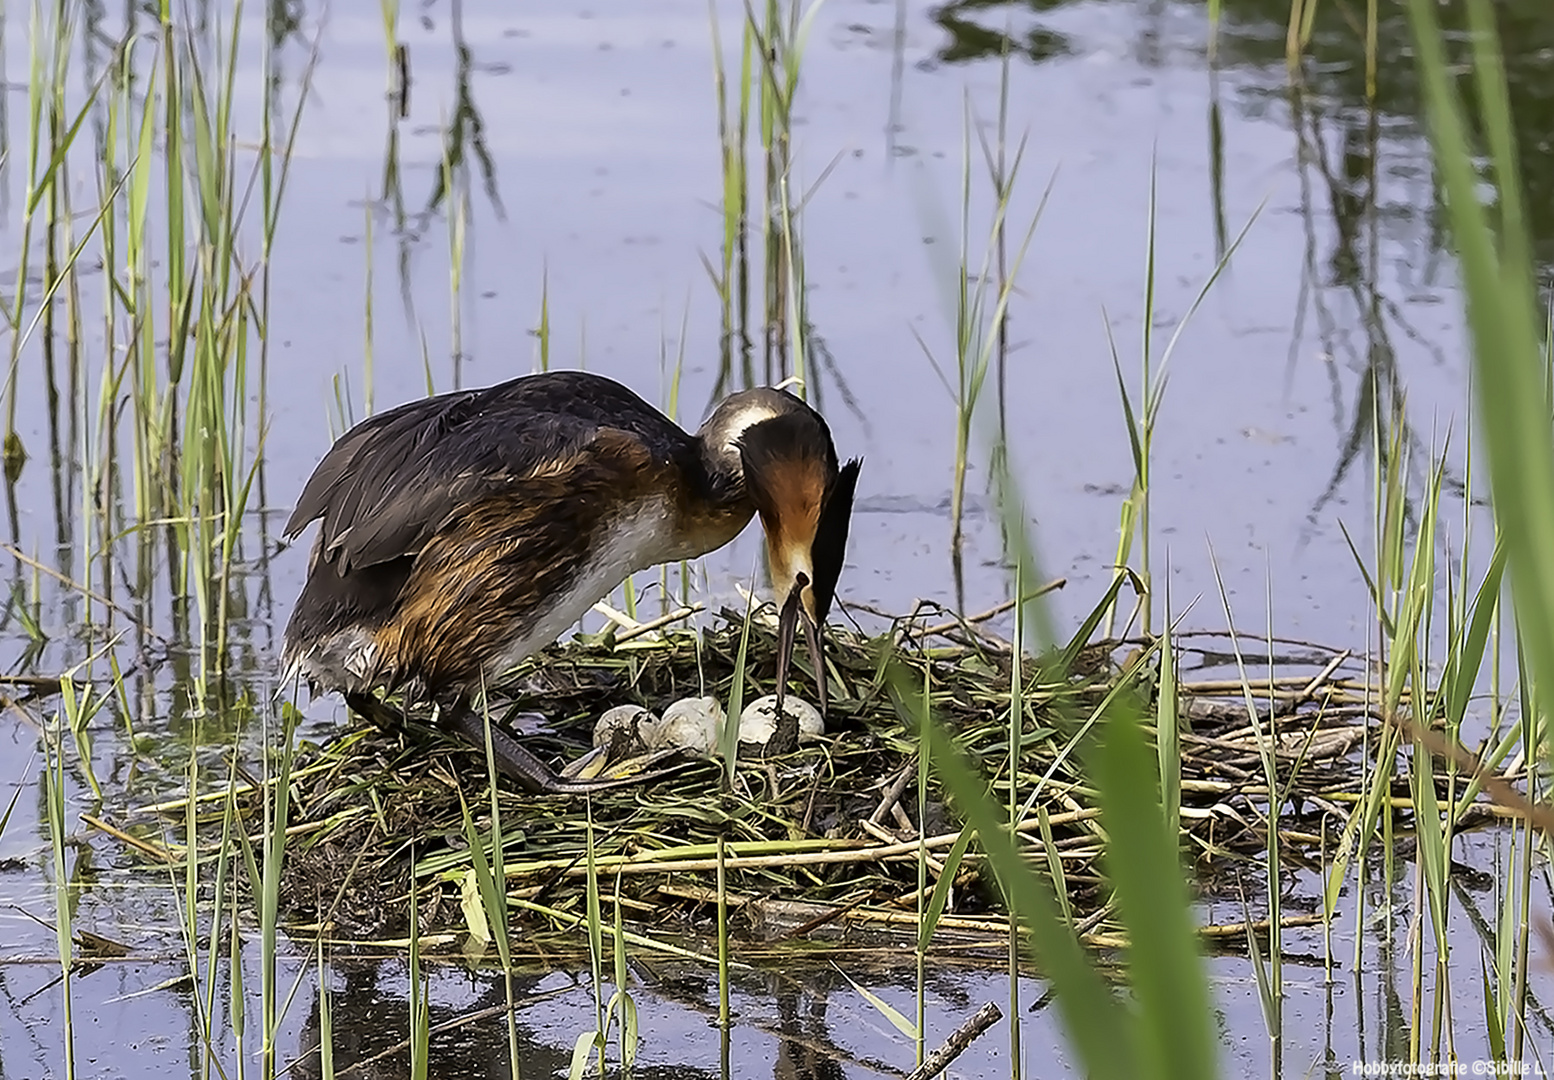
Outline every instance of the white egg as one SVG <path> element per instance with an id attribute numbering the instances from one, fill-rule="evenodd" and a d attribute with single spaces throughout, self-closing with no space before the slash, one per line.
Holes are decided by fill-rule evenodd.
<path id="1" fill-rule="evenodd" d="M 764 746 L 770 741 L 776 731 L 776 713 L 770 701 L 765 709 L 757 709 L 753 703 L 742 711 L 739 722 L 739 738 L 742 743 Z"/>
<path id="2" fill-rule="evenodd" d="M 615 757 L 629 757 L 646 752 L 659 719 L 640 705 L 615 705 L 614 709 L 607 709 L 594 725 L 594 746 L 615 751 Z"/>
<path id="3" fill-rule="evenodd" d="M 596 723 L 592 738 L 593 747 L 605 747 L 615 745 L 618 739 L 625 738 L 629 747 L 644 748 L 648 745 L 651 731 L 658 723 L 657 718 L 648 710 L 639 705 L 629 704 L 613 707 L 605 712 Z"/>
<path id="4" fill-rule="evenodd" d="M 679 699 L 666 708 L 662 718 L 649 734 L 645 732 L 649 748 L 658 749 L 674 747 L 704 754 L 711 753 L 717 744 L 720 730 L 725 720 L 724 710 L 715 698 L 707 696 Z"/>
<path id="5" fill-rule="evenodd" d="M 775 695 L 767 695 L 753 701 L 742 710 L 739 723 L 740 741 L 765 745 L 775 733 L 778 719 Z M 788 693 L 783 699 L 783 713 L 797 721 L 800 742 L 812 741 L 825 733 L 823 719 L 815 707 L 803 699 Z"/>

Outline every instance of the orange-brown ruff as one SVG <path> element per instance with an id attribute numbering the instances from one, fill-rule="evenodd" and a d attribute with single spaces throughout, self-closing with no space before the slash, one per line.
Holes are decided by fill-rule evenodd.
<path id="1" fill-rule="evenodd" d="M 777 597 L 811 629 L 823 624 L 839 576 L 859 461 L 840 466 L 828 429 L 820 415 L 786 392 L 764 389 L 736 393 L 720 403 L 694 438 L 622 385 L 597 375 L 559 371 L 409 403 L 364 421 L 341 438 L 316 468 L 284 530 L 289 538 L 322 518 L 304 587 L 285 632 L 284 663 L 288 679 L 301 676 L 316 691 L 341 690 L 359 711 L 375 710 L 374 690 L 404 688 L 410 697 L 435 700 L 454 729 L 471 738 L 485 730 L 469 710 L 470 698 L 522 659 L 556 638 L 631 573 L 667 561 L 697 557 L 732 540 L 757 512 L 763 519 Z M 544 768 L 506 736 L 496 745 L 503 770 L 535 790 L 562 791 L 590 788 L 535 774 Z"/>

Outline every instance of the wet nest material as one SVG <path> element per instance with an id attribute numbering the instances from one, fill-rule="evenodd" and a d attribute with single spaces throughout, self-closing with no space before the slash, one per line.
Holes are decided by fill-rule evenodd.
<path id="1" fill-rule="evenodd" d="M 1061 665 L 1026 662 L 1019 761 L 1009 755 L 1011 646 L 973 620 L 897 619 L 878 637 L 832 628 L 827 656 L 833 672 L 828 732 L 822 741 L 775 758 L 739 760 L 731 788 L 710 760 L 649 785 L 583 797 L 534 797 L 499 783 L 496 800 L 514 938 L 534 942 L 572 940 L 586 915 L 590 840 L 607 924 L 617 898 L 626 920 L 658 929 L 656 940 L 683 940 L 712 925 L 721 863 L 732 931 L 750 943 L 909 939 L 915 931 L 919 901 L 919 832 L 926 834 L 926 889 L 933 889 L 960 832 L 960 816 L 931 775 L 921 805 L 916 774 L 918 744 L 889 687 L 887 656 L 930 694 L 934 714 L 988 779 L 992 796 L 1008 806 L 1013 783 L 1026 849 L 1044 874 L 1059 864 L 1078 927 L 1094 944 L 1111 941 L 1100 822 L 1083 764 L 1085 736 L 1109 698 L 1129 694 L 1146 717 L 1154 717 L 1160 653 L 1145 642 L 1108 640 L 1067 648 Z M 282 904 L 293 926 L 336 941 L 383 942 L 407 935 L 413 913 L 423 940 L 459 941 L 480 901 L 469 836 L 490 849 L 493 813 L 485 759 L 413 718 L 408 730 L 386 733 L 357 720 L 322 745 L 301 747 L 293 778 Z M 1250 683 L 1254 725 L 1240 677 L 1208 677 L 1226 668 L 1225 639 L 1208 636 L 1180 644 L 1183 847 L 1205 894 L 1237 880 L 1265 850 L 1269 808 L 1258 733 L 1271 739 L 1283 798 L 1275 820 L 1286 857 L 1316 865 L 1355 803 L 1367 744 L 1375 741 L 1377 693 L 1348 654 L 1288 644 L 1254 661 L 1274 676 Z M 585 636 L 551 647 L 519 668 L 492 708 L 493 720 L 537 712 L 549 718 L 542 728 L 521 725 L 531 748 L 559 765 L 586 751 L 595 719 L 610 706 L 636 702 L 656 711 L 680 697 L 710 693 L 727 704 L 741 643 L 744 617 L 727 611 L 708 628 Z M 951 954 L 1003 947 L 1008 924 L 995 886 L 974 842 L 956 870 L 935 946 Z M 743 699 L 768 693 L 775 664 L 775 621 L 760 614 L 750 622 Z M 802 667 L 793 688 L 813 700 L 812 671 Z"/>

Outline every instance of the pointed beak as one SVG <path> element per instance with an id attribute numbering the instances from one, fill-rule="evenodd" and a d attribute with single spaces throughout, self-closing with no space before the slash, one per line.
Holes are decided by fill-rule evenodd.
<path id="1" fill-rule="evenodd" d="M 823 633 L 821 628 L 802 600 L 803 590 L 811 584 L 806 574 L 800 572 L 783 603 L 779 616 L 776 685 L 776 713 L 781 716 L 789 669 L 791 664 L 799 623 L 803 624 L 815 674 L 818 691 L 818 707 L 823 718 L 826 714 L 828 702 Z"/>

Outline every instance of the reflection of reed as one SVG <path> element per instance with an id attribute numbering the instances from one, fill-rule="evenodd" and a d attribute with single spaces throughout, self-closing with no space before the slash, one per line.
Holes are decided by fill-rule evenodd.
<path id="1" fill-rule="evenodd" d="M 203 5 L 166 22 L 132 4 L 116 23 L 99 3 L 40 8 L 28 81 L 28 121 L 17 150 L 28 197 L 17 209 L 14 290 L 4 298 L 12 353 L 4 392 L 7 531 L 17 549 L 40 557 L 31 570 L 15 558 L 10 618 L 24 627 L 29 665 L 53 636 L 50 663 L 102 665 L 107 650 L 125 689 L 117 703 L 131 727 L 152 716 L 158 735 L 186 736 L 182 717 L 214 710 L 224 724 L 241 725 L 241 714 L 227 711 L 227 674 L 263 670 L 267 649 L 253 640 L 255 594 L 267 596 L 267 552 L 253 561 L 247 514 L 254 489 L 264 502 L 261 421 L 266 409 L 270 250 L 291 157 L 289 137 L 308 93 L 315 53 L 308 41 L 304 70 L 288 78 L 282 46 L 301 35 L 302 4 L 277 2 L 266 7 L 258 105 L 247 109 L 234 88 L 244 28 L 221 24 Z M 156 684 L 170 674 L 181 682 L 169 718 Z M 45 529 L 23 530 L 23 508 Z"/>
<path id="2" fill-rule="evenodd" d="M 1380 118 L 1375 108 L 1328 110 L 1318 98 L 1292 83 L 1287 96 L 1297 146 L 1300 210 L 1305 232 L 1300 288 L 1286 367 L 1287 382 L 1304 354 L 1308 315 L 1315 323 L 1318 350 L 1328 370 L 1333 421 L 1340 440 L 1327 482 L 1307 512 L 1309 534 L 1369 446 L 1384 455 L 1394 445 L 1403 449 L 1411 483 L 1419 483 L 1439 452 L 1420 435 L 1406 410 L 1407 389 L 1392 336 L 1397 332 L 1430 354 L 1438 365 L 1446 363 L 1444 353 L 1409 322 L 1404 306 L 1389 297 L 1381 259 L 1382 231 L 1378 168 L 1382 147 Z M 1343 367 L 1358 376 L 1353 400 L 1346 404 Z M 1463 491 L 1463 479 L 1446 465 L 1445 482 L 1452 490 Z M 1333 296 L 1343 297 L 1347 311 L 1337 309 Z M 1323 238 L 1326 221 L 1331 221 L 1331 237 Z M 1412 516 L 1412 504 L 1405 501 L 1405 512 Z"/>
<path id="3" fill-rule="evenodd" d="M 1296 138 L 1300 205 L 1306 240 L 1286 380 L 1315 328 L 1316 349 L 1326 360 L 1338 446 L 1326 483 L 1307 513 L 1309 531 L 1366 455 L 1366 447 L 1404 446 L 1415 490 L 1432 458 L 1432 449 L 1411 420 L 1396 340 L 1399 335 L 1442 365 L 1445 355 L 1411 323 L 1405 302 L 1391 297 L 1381 258 L 1384 223 L 1394 237 L 1401 215 L 1380 203 L 1378 160 L 1399 145 L 1428 170 L 1416 118 L 1422 106 L 1409 52 L 1410 34 L 1400 9 L 1373 23 L 1343 19 L 1333 5 L 1295 4 L 1287 0 L 1224 0 L 1215 46 L 1219 63 L 1208 68 L 1209 92 L 1207 134 L 1215 253 L 1227 249 L 1225 132 L 1219 67 L 1252 66 L 1282 74 L 1289 39 L 1306 51 L 1283 92 Z M 997 59 L 1005 50 L 1040 61 L 1051 54 L 1033 46 L 1043 32 L 1035 20 L 1074 1 L 1014 2 L 963 0 L 935 9 L 935 20 L 951 37 L 938 55 L 945 62 Z M 1513 105 L 1524 147 L 1547 146 L 1554 123 L 1554 94 L 1537 60 L 1554 40 L 1554 7 L 1514 2 L 1497 6 L 1502 33 L 1516 50 L 1506 57 L 1512 80 Z M 1427 223 L 1408 238 L 1411 248 L 1436 253 L 1445 251 L 1433 187 L 1420 186 L 1407 216 Z M 1135 53 L 1146 63 L 1160 58 L 1160 4 L 1138 20 Z M 1554 197 L 1542 199 L 1529 199 L 1541 251 L 1554 256 Z M 1530 190 L 1554 190 L 1554 155 L 1524 152 Z M 1448 468 L 1445 483 L 1461 492 L 1463 477 Z M 1460 24 L 1460 5 L 1448 5 Z M 1352 391 L 1343 369 L 1356 376 Z"/>
<path id="4" fill-rule="evenodd" d="M 443 132 L 443 168 L 438 171 L 424 211 L 428 215 L 434 213 L 449 196 L 449 186 L 454 179 L 467 180 L 471 154 L 478 166 L 484 191 L 499 218 L 505 216 L 498 188 L 495 163 L 486 144 L 484 124 L 472 91 L 473 53 L 464 34 L 462 0 L 451 0 L 449 25 L 456 58 L 453 112 Z"/>
<path id="5" fill-rule="evenodd" d="M 748 9 L 739 30 L 739 68 L 725 68 L 719 26 L 713 13 L 714 56 L 721 156 L 723 232 L 718 265 L 707 265 L 721 308 L 719 372 L 712 393 L 713 401 L 742 387 L 777 384 L 794 377 L 807 399 L 821 407 L 826 384 L 836 385 L 845 403 L 857 410 L 839 368 L 809 316 L 802 223 L 804 205 L 836 163 L 828 164 L 808 190 L 799 190 L 791 129 L 808 29 L 799 3 L 770 0 Z M 751 183 L 750 140 L 753 134 L 759 145 L 758 186 Z M 752 297 L 758 295 L 760 311 L 752 312 Z"/>
<path id="6" fill-rule="evenodd" d="M 449 246 L 451 358 L 454 385 L 462 383 L 462 299 L 470 214 L 471 178 L 478 171 L 480 185 L 499 220 L 505 217 L 495 161 L 487 145 L 484 121 L 473 91 L 477 56 L 466 38 L 461 0 L 449 4 L 448 27 L 454 58 L 453 108 L 439 123 L 440 151 L 429 189 L 419 210 L 410 210 L 402 158 L 402 125 L 409 121 L 413 82 L 410 47 L 397 38 L 397 4 L 385 11 L 387 78 L 385 140 L 377 213 L 385 217 L 396 247 L 396 265 L 401 305 L 412 340 L 423 338 L 412 271 L 413 258 L 439 216 L 446 219 Z M 430 28 L 430 14 L 422 13 L 423 22 Z"/>
<path id="7" fill-rule="evenodd" d="M 1343 4 L 1314 0 L 1220 0 L 1221 20 L 1214 33 L 1216 66 L 1227 69 L 1249 68 L 1300 82 L 1312 100 L 1331 102 L 1344 111 L 1374 107 L 1382 118 L 1405 120 L 1405 124 L 1383 123 L 1384 134 L 1413 139 L 1422 131 L 1422 103 L 1404 4 L 1381 4 L 1372 23 L 1369 4 Z M 1554 113 L 1554 81 L 1548 78 L 1547 58 L 1554 49 L 1554 6 L 1543 0 L 1499 0 L 1494 7 L 1506 67 L 1519 166 L 1527 193 L 1526 209 L 1535 255 L 1546 283 L 1554 276 Z M 949 37 L 937 52 L 941 63 L 995 60 L 1005 52 L 1037 62 L 1069 54 L 1075 47 L 1063 34 L 1039 22 L 1044 15 L 1081 6 L 1081 0 L 954 0 L 932 10 L 933 19 Z M 1193 6 L 1156 2 L 1141 7 L 1134 52 L 1142 64 L 1158 61 L 1164 15 Z M 1443 0 L 1439 12 L 1458 57 L 1465 58 L 1469 40 L 1463 0 Z M 1191 53 L 1204 49 L 1209 27 L 1200 36 L 1192 19 L 1177 20 L 1188 32 L 1177 42 L 1180 50 Z M 1291 40 L 1302 51 L 1291 66 L 1288 51 Z M 1427 196 L 1435 213 L 1433 188 Z"/>
<path id="8" fill-rule="evenodd" d="M 776 1017 L 769 1022 L 747 1017 L 723 1031 L 723 1060 L 732 1065 L 732 1050 L 753 1029 L 777 1041 L 771 1073 L 776 1080 L 839 1080 L 851 1070 L 891 1072 L 891 1064 L 846 1049 L 857 1040 L 835 1031 L 828 1004 L 850 985 L 834 968 L 812 965 L 792 974 L 775 967 L 745 976 L 741 991 L 776 1004 Z M 332 970 L 344 976 L 344 985 L 331 993 L 329 1006 L 334 1075 L 344 1078 L 404 1077 L 409 1059 L 407 1002 L 392 987 L 403 975 L 398 964 L 336 961 Z M 432 1004 L 429 1075 L 503 1079 L 510 1075 L 506 997 L 499 972 L 473 973 L 480 991 L 474 1001 L 454 1009 Z M 585 970 L 571 986 L 540 990 L 554 983 L 558 970 L 549 962 L 542 967 L 515 972 L 514 998 L 520 1005 L 514 1016 L 519 1060 L 525 1075 L 565 1075 L 571 1056 L 571 1045 L 552 1042 L 554 1025 L 525 1023 L 528 1008 L 588 995 Z M 643 1029 L 649 1031 L 682 1013 L 717 1024 L 717 989 L 714 973 L 692 965 L 665 970 L 656 966 L 640 1005 Z M 301 1053 L 289 1066 L 290 1074 L 303 1078 L 321 1077 L 319 1000 L 316 993 L 300 1037 Z M 682 1061 L 654 1064 L 638 1061 L 633 1074 L 646 1077 L 711 1078 L 718 1072 Z M 930 977 L 931 987 L 956 1009 L 969 1008 L 966 990 L 945 972 Z M 883 989 L 902 985 L 903 970 L 885 965 L 869 980 Z M 722 1076 L 738 1075 L 725 1067 Z"/>
<path id="9" fill-rule="evenodd" d="M 1211 211 L 1214 231 L 1216 260 L 1224 259 L 1228 246 L 1228 230 L 1225 195 L 1225 139 L 1218 67 L 1211 64 L 1208 70 L 1209 90 L 1208 119 L 1208 139 Z"/>
<path id="10" fill-rule="evenodd" d="M 513 976 L 513 998 L 519 1006 L 509 1015 L 507 995 L 500 972 L 473 969 L 466 979 L 448 972 L 435 977 L 435 984 L 456 982 L 479 989 L 474 999 L 452 1007 L 435 1000 L 428 1002 L 430 1031 L 425 1047 L 425 1075 L 480 1080 L 508 1080 L 515 1075 L 508 1047 L 510 1021 L 522 1076 L 567 1076 L 573 1050 L 571 1043 L 555 1041 L 556 1027 L 548 1011 L 531 1023 L 529 1009 L 557 1004 L 573 1008 L 589 994 L 585 966 L 569 985 L 555 987 L 556 978 L 568 970 L 548 959 L 521 961 Z M 319 1050 L 323 1035 L 318 988 L 300 1034 L 298 1055 L 287 1066 L 287 1074 L 308 1080 L 330 1075 L 346 1080 L 384 1080 L 412 1075 L 409 1009 L 403 992 L 395 987 L 404 977 L 404 966 L 393 962 L 335 960 L 330 969 L 344 977 L 344 985 L 329 992 L 328 1019 L 332 1060 L 327 1071 Z M 641 1077 L 712 1078 L 715 1072 L 678 1062 L 663 1066 L 638 1063 L 632 1074 Z M 652 1017 L 644 1017 L 644 1030 L 652 1030 Z"/>

